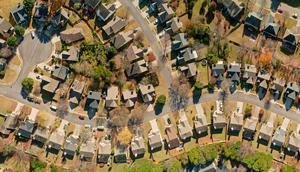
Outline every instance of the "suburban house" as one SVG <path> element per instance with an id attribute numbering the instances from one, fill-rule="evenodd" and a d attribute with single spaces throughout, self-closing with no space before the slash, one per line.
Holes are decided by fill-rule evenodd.
<path id="1" fill-rule="evenodd" d="M 249 117 L 251 118 L 247 118 L 246 117 L 245 122 L 243 129 L 243 138 L 250 140 L 253 140 L 256 130 L 256 127 L 258 122 L 258 118 L 253 116 Z"/>
<path id="2" fill-rule="evenodd" d="M 242 77 L 243 84 L 246 90 L 248 90 L 252 89 L 254 85 L 256 80 L 257 70 L 256 66 L 255 65 L 245 64 L 244 71 Z"/>
<path id="3" fill-rule="evenodd" d="M 177 63 L 180 64 L 184 64 L 189 63 L 195 61 L 198 57 L 197 52 L 191 48 L 189 47 L 187 48 L 186 48 L 182 50 L 180 50 L 179 55 L 175 58 L 177 58 Z"/>
<path id="4" fill-rule="evenodd" d="M 285 86 L 286 83 L 285 80 L 281 79 L 277 77 L 276 78 L 272 83 L 272 86 L 269 88 L 271 89 L 269 89 L 273 99 L 275 100 L 279 100 L 281 96 L 282 92 L 283 93 Z"/>
<path id="5" fill-rule="evenodd" d="M 73 135 L 68 136 L 63 147 L 63 156 L 68 157 L 70 158 L 68 159 L 72 159 L 76 153 L 77 149 L 78 149 L 79 141 L 79 137 L 77 137 L 72 134 Z"/>
<path id="6" fill-rule="evenodd" d="M 294 130 L 293 133 L 290 135 L 289 140 L 287 146 L 288 151 L 296 153 L 299 153 L 300 149 L 300 124 L 298 124 L 295 132 Z"/>
<path id="7" fill-rule="evenodd" d="M 120 31 L 124 29 L 127 24 L 127 22 L 125 20 L 118 17 L 116 17 L 101 28 L 103 29 L 103 30 L 107 36 L 115 35 L 116 34 Z"/>
<path id="8" fill-rule="evenodd" d="M 125 106 L 128 108 L 133 108 L 135 104 L 135 103 L 137 100 L 137 93 L 135 89 L 126 89 L 122 91 L 122 95 L 123 99 L 125 102 Z"/>
<path id="9" fill-rule="evenodd" d="M 51 21 L 50 25 L 48 25 L 47 29 L 52 35 L 55 31 L 59 31 L 64 28 L 65 28 L 69 19 L 69 13 L 64 9 L 62 8 L 58 10 L 52 18 Z"/>
<path id="10" fill-rule="evenodd" d="M 260 100 L 261 99 L 265 96 L 265 95 L 267 91 L 268 87 L 268 84 L 270 81 L 271 76 L 270 73 L 264 70 L 260 70 L 262 71 L 258 71 L 260 72 L 258 73 L 256 82 L 258 95 Z"/>
<path id="11" fill-rule="evenodd" d="M 112 42 L 115 48 L 119 50 L 127 46 L 133 41 L 134 33 L 131 31 L 127 31 L 129 32 L 123 32 L 119 33 L 113 37 Z"/>
<path id="12" fill-rule="evenodd" d="M 170 7 L 168 3 L 164 3 L 160 5 L 158 9 L 159 11 L 158 15 L 158 19 L 159 23 L 164 24 L 169 20 L 174 17 L 175 13 L 171 7 Z"/>
<path id="13" fill-rule="evenodd" d="M 295 28 L 289 29 L 287 29 L 283 37 L 281 48 L 287 52 L 291 54 L 294 54 L 298 46 L 299 42 L 300 34 L 298 30 L 300 29 L 296 27 Z"/>
<path id="14" fill-rule="evenodd" d="M 172 19 L 166 22 L 165 32 L 166 32 L 171 35 L 175 34 L 179 32 L 183 26 L 182 22 L 180 21 L 178 17 L 173 17 Z"/>
<path id="15" fill-rule="evenodd" d="M 143 157 L 146 151 L 145 145 L 144 143 L 144 139 L 142 135 L 143 134 L 138 131 L 137 131 L 135 135 L 133 137 L 131 141 L 131 151 L 133 155 L 135 158 L 139 158 Z"/>
<path id="16" fill-rule="evenodd" d="M 36 5 L 35 10 L 33 15 L 34 23 L 37 27 L 42 26 L 44 26 L 46 23 L 48 19 L 48 8 L 49 8 L 47 3 L 45 2 L 41 2 Z"/>
<path id="17" fill-rule="evenodd" d="M 245 20 L 244 29 L 244 34 L 248 35 L 252 37 L 252 36 L 256 37 L 260 31 L 261 25 L 261 23 L 263 19 L 262 15 L 258 13 L 254 12 L 250 12 Z"/>
<path id="18" fill-rule="evenodd" d="M 159 129 L 157 124 L 156 119 L 154 119 L 150 121 L 151 129 L 149 132 L 148 136 L 148 140 L 149 144 L 148 142 L 151 151 L 158 150 L 156 149 L 161 149 L 163 145 L 163 140 Z"/>
<path id="19" fill-rule="evenodd" d="M 243 102 L 237 102 L 237 106 L 236 109 L 231 116 L 230 122 L 229 126 L 230 132 L 235 132 L 239 133 L 243 126 L 244 121 L 243 110 Z"/>
<path id="20" fill-rule="evenodd" d="M 102 0 L 85 0 L 84 3 L 84 8 L 87 13 L 92 14 L 95 12 L 96 8 L 100 5 L 101 1 Z"/>
<path id="21" fill-rule="evenodd" d="M 69 100 L 70 102 L 72 107 L 79 105 L 82 95 L 85 84 L 86 83 L 75 79 L 71 86 L 71 92 L 70 90 Z"/>
<path id="22" fill-rule="evenodd" d="M 0 17 L 0 35 L 5 38 L 8 37 L 13 33 L 14 29 L 12 25 L 6 20 L 5 19 Z"/>
<path id="23" fill-rule="evenodd" d="M 284 119 L 284 120 L 281 125 L 281 126 L 277 128 L 272 138 L 272 146 L 276 147 L 280 147 L 285 143 L 285 139 L 287 131 L 287 127 L 289 126 L 290 120 L 291 119 L 285 118 Z"/>
<path id="24" fill-rule="evenodd" d="M 47 145 L 48 145 L 47 147 L 48 149 L 53 151 L 55 152 L 59 152 L 59 151 L 62 147 L 64 143 L 65 138 L 63 137 L 65 137 L 65 133 L 57 130 L 55 131 L 51 134 Z"/>
<path id="25" fill-rule="evenodd" d="M 46 76 L 42 76 L 41 79 L 42 80 L 40 85 L 43 93 L 44 92 L 45 92 L 52 95 L 53 96 L 58 88 L 60 83 L 60 81 L 56 80 Z"/>
<path id="26" fill-rule="evenodd" d="M 142 76 L 149 71 L 148 68 L 148 62 L 146 62 L 143 58 L 142 60 L 135 62 L 129 65 L 127 69 L 126 67 L 126 73 L 127 77 L 132 78 L 134 78 Z"/>
<path id="27" fill-rule="evenodd" d="M 240 80 L 241 66 L 240 64 L 234 62 L 229 64 L 228 63 L 227 72 L 227 78 L 230 78 L 233 83 L 234 86 L 236 86 L 236 85 L 239 81 Z"/>
<path id="28" fill-rule="evenodd" d="M 0 71 L 4 71 L 6 69 L 7 63 L 7 59 L 3 58 L 0 58 Z"/>
<path id="29" fill-rule="evenodd" d="M 182 73 L 184 73 L 187 78 L 192 79 L 198 75 L 198 72 L 197 67 L 195 63 L 190 63 L 188 64 L 187 64 L 183 66 L 182 66 L 179 68 Z"/>
<path id="30" fill-rule="evenodd" d="M 116 8 L 115 4 L 103 5 L 105 4 L 101 3 L 100 4 L 97 9 L 96 14 L 96 22 L 105 23 L 111 19 L 113 18 L 115 11 L 116 13 Z"/>
<path id="31" fill-rule="evenodd" d="M 192 128 L 189 123 L 187 118 L 183 109 L 179 111 L 179 114 L 180 118 L 178 122 L 177 129 L 178 127 L 178 132 L 181 140 L 184 141 L 188 140 L 189 139 L 193 136 Z"/>
<path id="32" fill-rule="evenodd" d="M 128 145 L 122 144 L 117 144 L 117 145 L 114 152 L 114 161 L 117 163 L 126 163 L 129 157 Z"/>
<path id="33" fill-rule="evenodd" d="M 267 38 L 271 38 L 276 39 L 280 28 L 279 24 L 278 24 L 274 22 L 274 18 L 270 15 L 269 17 L 269 21 L 266 24 L 263 31 L 263 35 Z"/>
<path id="34" fill-rule="evenodd" d="M 112 149 L 111 140 L 109 136 L 104 136 L 99 143 L 99 147 L 97 155 L 97 163 L 101 163 L 104 164 L 108 163 L 112 152 Z"/>
<path id="35" fill-rule="evenodd" d="M 37 127 L 36 131 L 34 133 L 32 138 L 34 142 L 35 141 L 38 144 L 44 145 L 44 143 L 45 145 L 50 135 L 50 130 L 47 128 Z"/>
<path id="36" fill-rule="evenodd" d="M 96 152 L 96 140 L 93 135 L 91 138 L 84 143 L 81 144 L 79 154 L 81 160 L 87 161 L 91 162 L 92 161 L 94 156 Z"/>
<path id="37" fill-rule="evenodd" d="M 5 40 L 0 38 L 0 48 L 4 48 L 6 45 L 6 41 Z"/>
<path id="38" fill-rule="evenodd" d="M 10 13 L 13 19 L 15 24 L 18 25 L 20 25 L 24 27 L 28 27 L 26 26 L 30 23 L 28 23 L 28 14 L 26 9 L 24 5 L 18 4 L 18 6 L 17 6 L 13 9 L 12 9 Z"/>
<path id="39" fill-rule="evenodd" d="M 207 117 L 206 117 L 203 109 L 201 104 L 197 104 L 195 105 L 196 111 L 196 113 L 194 121 L 194 128 L 197 134 L 199 135 L 206 134 L 208 132 L 208 128 Z"/>
<path id="40" fill-rule="evenodd" d="M 141 49 L 137 47 L 134 45 L 131 46 L 130 45 L 126 51 L 125 58 L 130 64 L 131 62 L 131 64 L 144 59 L 144 53 L 143 49 Z"/>
<path id="41" fill-rule="evenodd" d="M 176 34 L 173 38 L 172 45 L 171 44 L 172 50 L 174 50 L 175 51 L 183 49 L 189 46 L 189 41 L 188 43 L 187 37 L 185 33 L 180 33 Z"/>
<path id="42" fill-rule="evenodd" d="M 217 63 L 212 65 L 212 75 L 217 81 L 218 86 L 224 79 L 225 68 L 224 65 L 223 61 L 218 61 Z"/>
<path id="43" fill-rule="evenodd" d="M 216 102 L 216 109 L 213 114 L 213 128 L 216 130 L 223 130 L 223 129 L 226 125 L 227 124 L 226 121 L 223 110 L 223 105 L 222 101 L 218 100 Z"/>
<path id="44" fill-rule="evenodd" d="M 287 85 L 284 95 L 284 101 L 286 109 L 290 109 L 293 105 L 295 101 L 298 97 L 299 93 L 299 86 L 297 82 L 288 82 Z"/>
<path id="45" fill-rule="evenodd" d="M 65 50 L 60 53 L 59 58 L 63 60 L 63 61 L 72 62 L 78 62 L 79 60 L 79 53 L 80 49 L 76 47 L 72 46 L 67 50 Z"/>
<path id="46" fill-rule="evenodd" d="M 18 124 L 18 114 L 13 113 L 9 115 L 5 118 L 5 120 L 3 124 L 0 128 L 0 134 L 4 136 L 8 136 L 9 134 L 15 130 Z"/>
<path id="47" fill-rule="evenodd" d="M 91 110 L 96 112 L 98 109 L 101 98 L 101 92 L 93 91 L 89 91 L 88 93 L 85 107 L 90 111 Z"/>
<path id="48" fill-rule="evenodd" d="M 61 65 L 59 66 L 55 66 L 54 71 L 53 69 L 52 75 L 55 79 L 62 80 L 62 81 L 66 80 L 68 73 L 69 69 L 66 67 Z"/>
<path id="49" fill-rule="evenodd" d="M 244 12 L 244 8 L 243 4 L 236 0 L 218 0 L 217 2 L 222 4 L 224 8 L 223 9 L 224 14 L 228 16 L 231 19 L 235 20 L 239 20 L 239 19 L 243 13 Z"/>
<path id="50" fill-rule="evenodd" d="M 155 98 L 156 94 L 155 96 L 155 90 L 152 84 L 145 85 L 141 84 L 139 84 L 139 90 L 141 95 L 144 102 L 147 103 L 152 102 Z"/>
<path id="51" fill-rule="evenodd" d="M 84 40 L 85 36 L 84 38 L 83 29 L 81 28 L 77 28 L 73 27 L 73 28 L 68 29 L 61 32 L 60 33 L 60 37 L 63 42 L 67 44 L 69 44 L 79 41 Z"/>
<path id="52" fill-rule="evenodd" d="M 168 147 L 169 150 L 176 148 L 180 146 L 180 141 L 177 135 L 177 129 L 176 131 L 175 127 L 171 126 L 167 126 L 165 129 L 165 132 L 166 136 L 165 134 L 166 143 Z"/>
<path id="53" fill-rule="evenodd" d="M 27 120 L 21 122 L 17 133 L 18 137 L 22 138 L 23 139 L 29 140 L 31 137 L 31 136 L 33 133 L 36 126 L 36 123 L 33 121 L 29 119 L 25 119 Z"/>
<path id="54" fill-rule="evenodd" d="M 268 142 L 272 138 L 274 126 L 274 122 L 277 115 L 275 113 L 271 113 L 271 114 L 267 122 L 262 124 L 261 129 L 260 129 L 258 138 L 261 140 Z"/>
<path id="55" fill-rule="evenodd" d="M 116 86 L 112 86 L 107 89 L 107 93 L 105 103 L 105 107 L 108 108 L 114 108 L 118 107 L 119 95 L 119 88 Z"/>

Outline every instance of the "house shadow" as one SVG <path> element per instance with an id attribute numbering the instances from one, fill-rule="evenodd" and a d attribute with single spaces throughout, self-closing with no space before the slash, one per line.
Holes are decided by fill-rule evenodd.
<path id="1" fill-rule="evenodd" d="M 204 137 L 208 135 L 208 131 L 202 132 L 200 133 L 196 133 L 194 130 L 194 134 L 193 134 L 196 139 L 198 139 L 202 137 Z"/>
<path id="2" fill-rule="evenodd" d="M 228 129 L 228 133 L 229 137 L 232 136 L 239 136 L 240 132 L 240 130 L 234 130 Z"/>
<path id="3" fill-rule="evenodd" d="M 136 156 L 134 156 L 130 148 L 129 154 L 129 158 L 130 156 L 131 160 L 136 161 L 134 160 L 140 159 L 144 157 L 145 153 L 139 154 Z"/>
<path id="4" fill-rule="evenodd" d="M 64 159 L 73 160 L 74 159 L 74 155 L 66 154 L 65 156 L 63 153 L 63 157 Z"/>
<path id="5" fill-rule="evenodd" d="M 259 34 L 259 33 L 254 32 L 250 32 L 248 29 L 244 28 L 243 31 L 243 35 L 245 35 L 249 37 L 254 40 L 256 40 Z"/>
<path id="6" fill-rule="evenodd" d="M 161 103 L 156 103 L 154 107 L 155 116 L 156 115 L 158 115 L 162 113 L 164 105 L 160 104 Z"/>
<path id="7" fill-rule="evenodd" d="M 264 139 L 260 139 L 258 138 L 257 140 L 258 146 L 261 144 L 265 146 L 267 146 L 269 142 L 270 141 L 268 141 Z"/>
<path id="8" fill-rule="evenodd" d="M 93 119 L 96 114 L 97 111 L 94 109 L 89 109 L 87 112 L 88 117 L 90 120 Z"/>
<path id="9" fill-rule="evenodd" d="M 271 151 L 275 150 L 279 152 L 281 151 L 281 146 L 277 145 L 271 144 L 270 149 L 271 147 Z"/>
<path id="10" fill-rule="evenodd" d="M 200 98 L 202 94 L 202 90 L 198 90 L 194 89 L 193 92 L 193 97 L 192 95 L 193 102 L 194 104 L 199 103 Z"/>
<path id="11" fill-rule="evenodd" d="M 273 11 L 271 12 L 276 12 L 280 4 L 280 0 L 272 0 L 271 3 L 271 7 L 269 8 Z M 295 0 L 295 2 L 296 2 L 296 1 Z M 300 6 L 300 3 L 299 4 Z"/>
<path id="12" fill-rule="evenodd" d="M 163 148 L 163 146 L 159 147 L 156 148 L 151 150 L 151 146 L 149 145 L 149 141 L 147 145 L 148 147 L 148 153 L 152 154 L 153 153 L 161 151 Z M 164 143 L 163 142 L 163 144 L 164 144 Z"/>
<path id="13" fill-rule="evenodd" d="M 52 148 L 47 147 L 46 149 L 47 155 L 49 153 L 53 154 L 58 155 L 59 152 L 60 151 Z"/>
<path id="14" fill-rule="evenodd" d="M 40 148 L 43 148 L 45 144 L 35 140 L 32 140 L 31 145 L 34 145 Z"/>

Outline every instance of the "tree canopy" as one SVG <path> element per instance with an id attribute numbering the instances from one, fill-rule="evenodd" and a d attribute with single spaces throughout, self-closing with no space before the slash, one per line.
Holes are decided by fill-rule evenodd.
<path id="1" fill-rule="evenodd" d="M 260 172 L 268 172 L 272 165 L 272 160 L 273 160 L 271 155 L 260 152 L 255 152 L 257 153 L 246 155 L 245 157 L 242 161 L 247 167 L 255 171 Z"/>
<path id="2" fill-rule="evenodd" d="M 281 168 L 280 172 L 296 172 L 296 170 L 294 166 L 289 165 L 285 165 Z"/>
<path id="3" fill-rule="evenodd" d="M 162 105 L 164 105 L 166 102 L 166 96 L 164 95 L 160 95 L 157 99 L 156 103 Z"/>
<path id="4" fill-rule="evenodd" d="M 26 77 L 28 78 L 25 78 L 22 82 L 22 87 L 26 90 L 30 92 L 31 91 L 33 87 L 34 81 L 32 78 Z"/>
<path id="5" fill-rule="evenodd" d="M 14 36 L 9 36 L 6 41 L 7 41 L 7 44 L 11 47 L 16 47 L 17 45 L 17 38 Z"/>
<path id="6" fill-rule="evenodd" d="M 35 0 L 23 0 L 23 3 L 28 13 L 31 14 L 31 12 L 34 6 Z"/>
<path id="7" fill-rule="evenodd" d="M 46 168 L 47 165 L 48 164 L 37 159 L 32 159 L 30 165 L 31 168 L 33 172 L 40 172 L 44 171 L 45 167 Z"/>
<path id="8" fill-rule="evenodd" d="M 19 25 L 17 25 L 14 27 L 16 35 L 21 36 L 23 36 L 25 32 L 25 28 Z"/>

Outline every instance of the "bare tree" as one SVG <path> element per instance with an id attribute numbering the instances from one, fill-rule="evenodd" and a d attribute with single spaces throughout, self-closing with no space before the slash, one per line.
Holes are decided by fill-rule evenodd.
<path id="1" fill-rule="evenodd" d="M 143 104 L 143 105 L 137 107 L 133 110 L 132 110 L 129 121 L 128 120 L 128 125 L 130 128 L 134 128 L 142 124 L 144 119 L 144 114 L 143 114 L 146 110 L 147 107 Z"/>
<path id="2" fill-rule="evenodd" d="M 68 103 L 65 97 L 61 97 L 59 100 L 56 113 L 59 117 L 63 117 L 68 114 Z"/>
<path id="3" fill-rule="evenodd" d="M 109 127 L 112 129 L 117 129 L 122 127 L 126 127 L 127 126 L 130 115 L 130 114 L 129 110 L 125 107 L 121 106 L 123 107 L 119 107 L 109 112 L 109 119 L 110 119 L 109 123 Z"/>
<path id="4" fill-rule="evenodd" d="M 169 87 L 170 104 L 171 108 L 177 111 L 186 107 L 187 106 L 189 97 L 188 94 L 191 88 L 190 85 L 187 80 L 182 74 L 179 78 L 173 80 L 173 81 L 170 88 Z"/>

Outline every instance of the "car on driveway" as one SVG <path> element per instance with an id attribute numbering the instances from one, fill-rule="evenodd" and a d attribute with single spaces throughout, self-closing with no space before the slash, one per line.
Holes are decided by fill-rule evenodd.
<path id="1" fill-rule="evenodd" d="M 35 32 L 33 31 L 32 30 L 31 35 L 32 39 L 36 38 L 35 37 Z"/>

